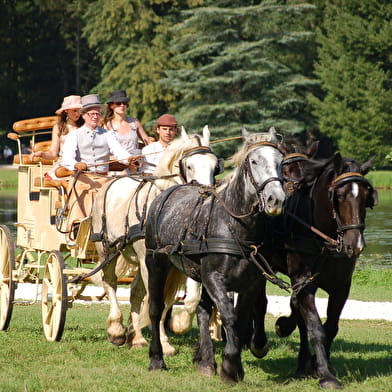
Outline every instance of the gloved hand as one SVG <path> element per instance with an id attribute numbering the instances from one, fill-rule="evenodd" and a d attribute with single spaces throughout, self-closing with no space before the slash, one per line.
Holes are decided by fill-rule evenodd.
<path id="1" fill-rule="evenodd" d="M 140 166 L 139 158 L 137 157 L 132 156 L 128 158 L 129 168 L 131 172 L 136 172 L 137 170 Z"/>
<path id="2" fill-rule="evenodd" d="M 81 171 L 86 171 L 87 169 L 87 164 L 84 162 L 77 162 L 74 166 L 75 169 Z"/>

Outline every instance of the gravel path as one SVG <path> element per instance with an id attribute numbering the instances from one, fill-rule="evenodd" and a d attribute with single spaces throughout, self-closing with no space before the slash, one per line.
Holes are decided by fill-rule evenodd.
<path id="1" fill-rule="evenodd" d="M 392 321 L 392 302 L 366 302 L 354 300 L 348 300 L 346 303 L 341 316 L 341 319 L 376 319 Z M 268 296 L 268 305 L 267 312 L 275 316 L 288 315 L 290 312 L 289 301 L 289 297 L 279 296 Z M 32 300 L 35 296 L 36 285 L 25 283 L 19 283 L 15 295 L 15 300 Z M 323 298 L 316 298 L 316 304 L 321 318 L 326 316 L 327 299 Z M 83 294 L 86 295 L 101 295 L 104 289 L 94 286 L 87 286 Z M 125 288 L 118 288 L 118 297 L 125 299 L 121 302 L 126 302 L 125 298 L 129 298 L 129 289 Z M 40 294 L 40 287 L 38 287 L 39 292 Z M 77 301 L 82 303 L 85 301 Z"/>

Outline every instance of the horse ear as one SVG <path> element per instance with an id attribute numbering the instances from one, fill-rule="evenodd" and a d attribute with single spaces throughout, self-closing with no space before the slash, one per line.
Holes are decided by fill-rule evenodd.
<path id="1" fill-rule="evenodd" d="M 182 139 L 187 140 L 189 140 L 190 139 L 184 127 L 185 126 L 181 126 L 181 135 Z"/>
<path id="2" fill-rule="evenodd" d="M 270 127 L 268 132 L 270 132 L 268 133 L 272 136 L 270 137 L 276 137 L 276 131 L 275 127 Z"/>
<path id="3" fill-rule="evenodd" d="M 315 141 L 305 150 L 305 154 L 310 158 L 313 158 L 316 154 L 318 150 L 319 145 L 319 141 Z"/>
<path id="4" fill-rule="evenodd" d="M 210 141 L 210 133 L 208 125 L 205 125 L 203 128 L 203 138 L 207 146 L 209 145 Z"/>
<path id="5" fill-rule="evenodd" d="M 360 173 L 364 175 L 366 175 L 371 169 L 373 165 L 373 161 L 376 157 L 377 156 L 373 156 L 373 157 L 363 164 L 361 165 L 360 169 Z"/>
<path id="6" fill-rule="evenodd" d="M 343 172 L 344 166 L 343 160 L 341 155 L 338 151 L 334 156 L 334 163 L 335 171 L 340 174 L 341 173 Z"/>
<path id="7" fill-rule="evenodd" d="M 241 133 L 244 139 L 245 138 L 249 136 L 249 132 L 247 131 L 245 127 L 242 127 L 241 129 Z"/>

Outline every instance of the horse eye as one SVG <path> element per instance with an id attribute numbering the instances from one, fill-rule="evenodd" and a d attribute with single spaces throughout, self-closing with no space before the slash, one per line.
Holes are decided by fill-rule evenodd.
<path id="1" fill-rule="evenodd" d="M 255 159 L 251 159 L 251 164 L 253 165 L 257 165 L 257 161 Z"/>

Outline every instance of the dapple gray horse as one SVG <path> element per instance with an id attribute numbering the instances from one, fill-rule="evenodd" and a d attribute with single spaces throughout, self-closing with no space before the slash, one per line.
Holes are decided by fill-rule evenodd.
<path id="1" fill-rule="evenodd" d="M 209 147 L 210 133 L 207 126 L 203 130 L 203 137 L 196 135 L 188 135 L 183 128 L 181 137 L 173 141 L 164 152 L 153 175 L 140 178 L 130 176 L 120 178 L 106 184 L 97 194 L 92 211 L 92 232 L 101 235 L 96 245 L 101 264 L 112 253 L 117 253 L 113 260 L 105 265 L 100 273 L 96 274 L 93 279 L 94 283 L 101 283 L 107 293 L 110 304 L 110 309 L 107 321 L 107 332 L 109 341 L 117 345 L 124 344 L 127 340 L 132 347 L 138 347 L 148 344 L 142 334 L 142 328 L 148 324 L 149 320 L 141 321 L 139 315 L 143 304 L 148 308 L 148 300 L 145 296 L 148 278 L 145 262 L 144 221 L 150 204 L 162 191 L 173 185 L 193 180 L 201 184 L 212 185 L 219 166 L 219 160 Z M 127 331 L 123 324 L 123 319 L 116 294 L 117 283 L 118 277 L 129 269 L 130 264 L 138 267 L 138 275 L 133 283 L 131 291 L 131 311 L 130 324 Z M 161 334 L 162 341 L 166 343 L 164 351 L 168 355 L 173 355 L 176 350 L 170 345 L 162 323 Z"/>

